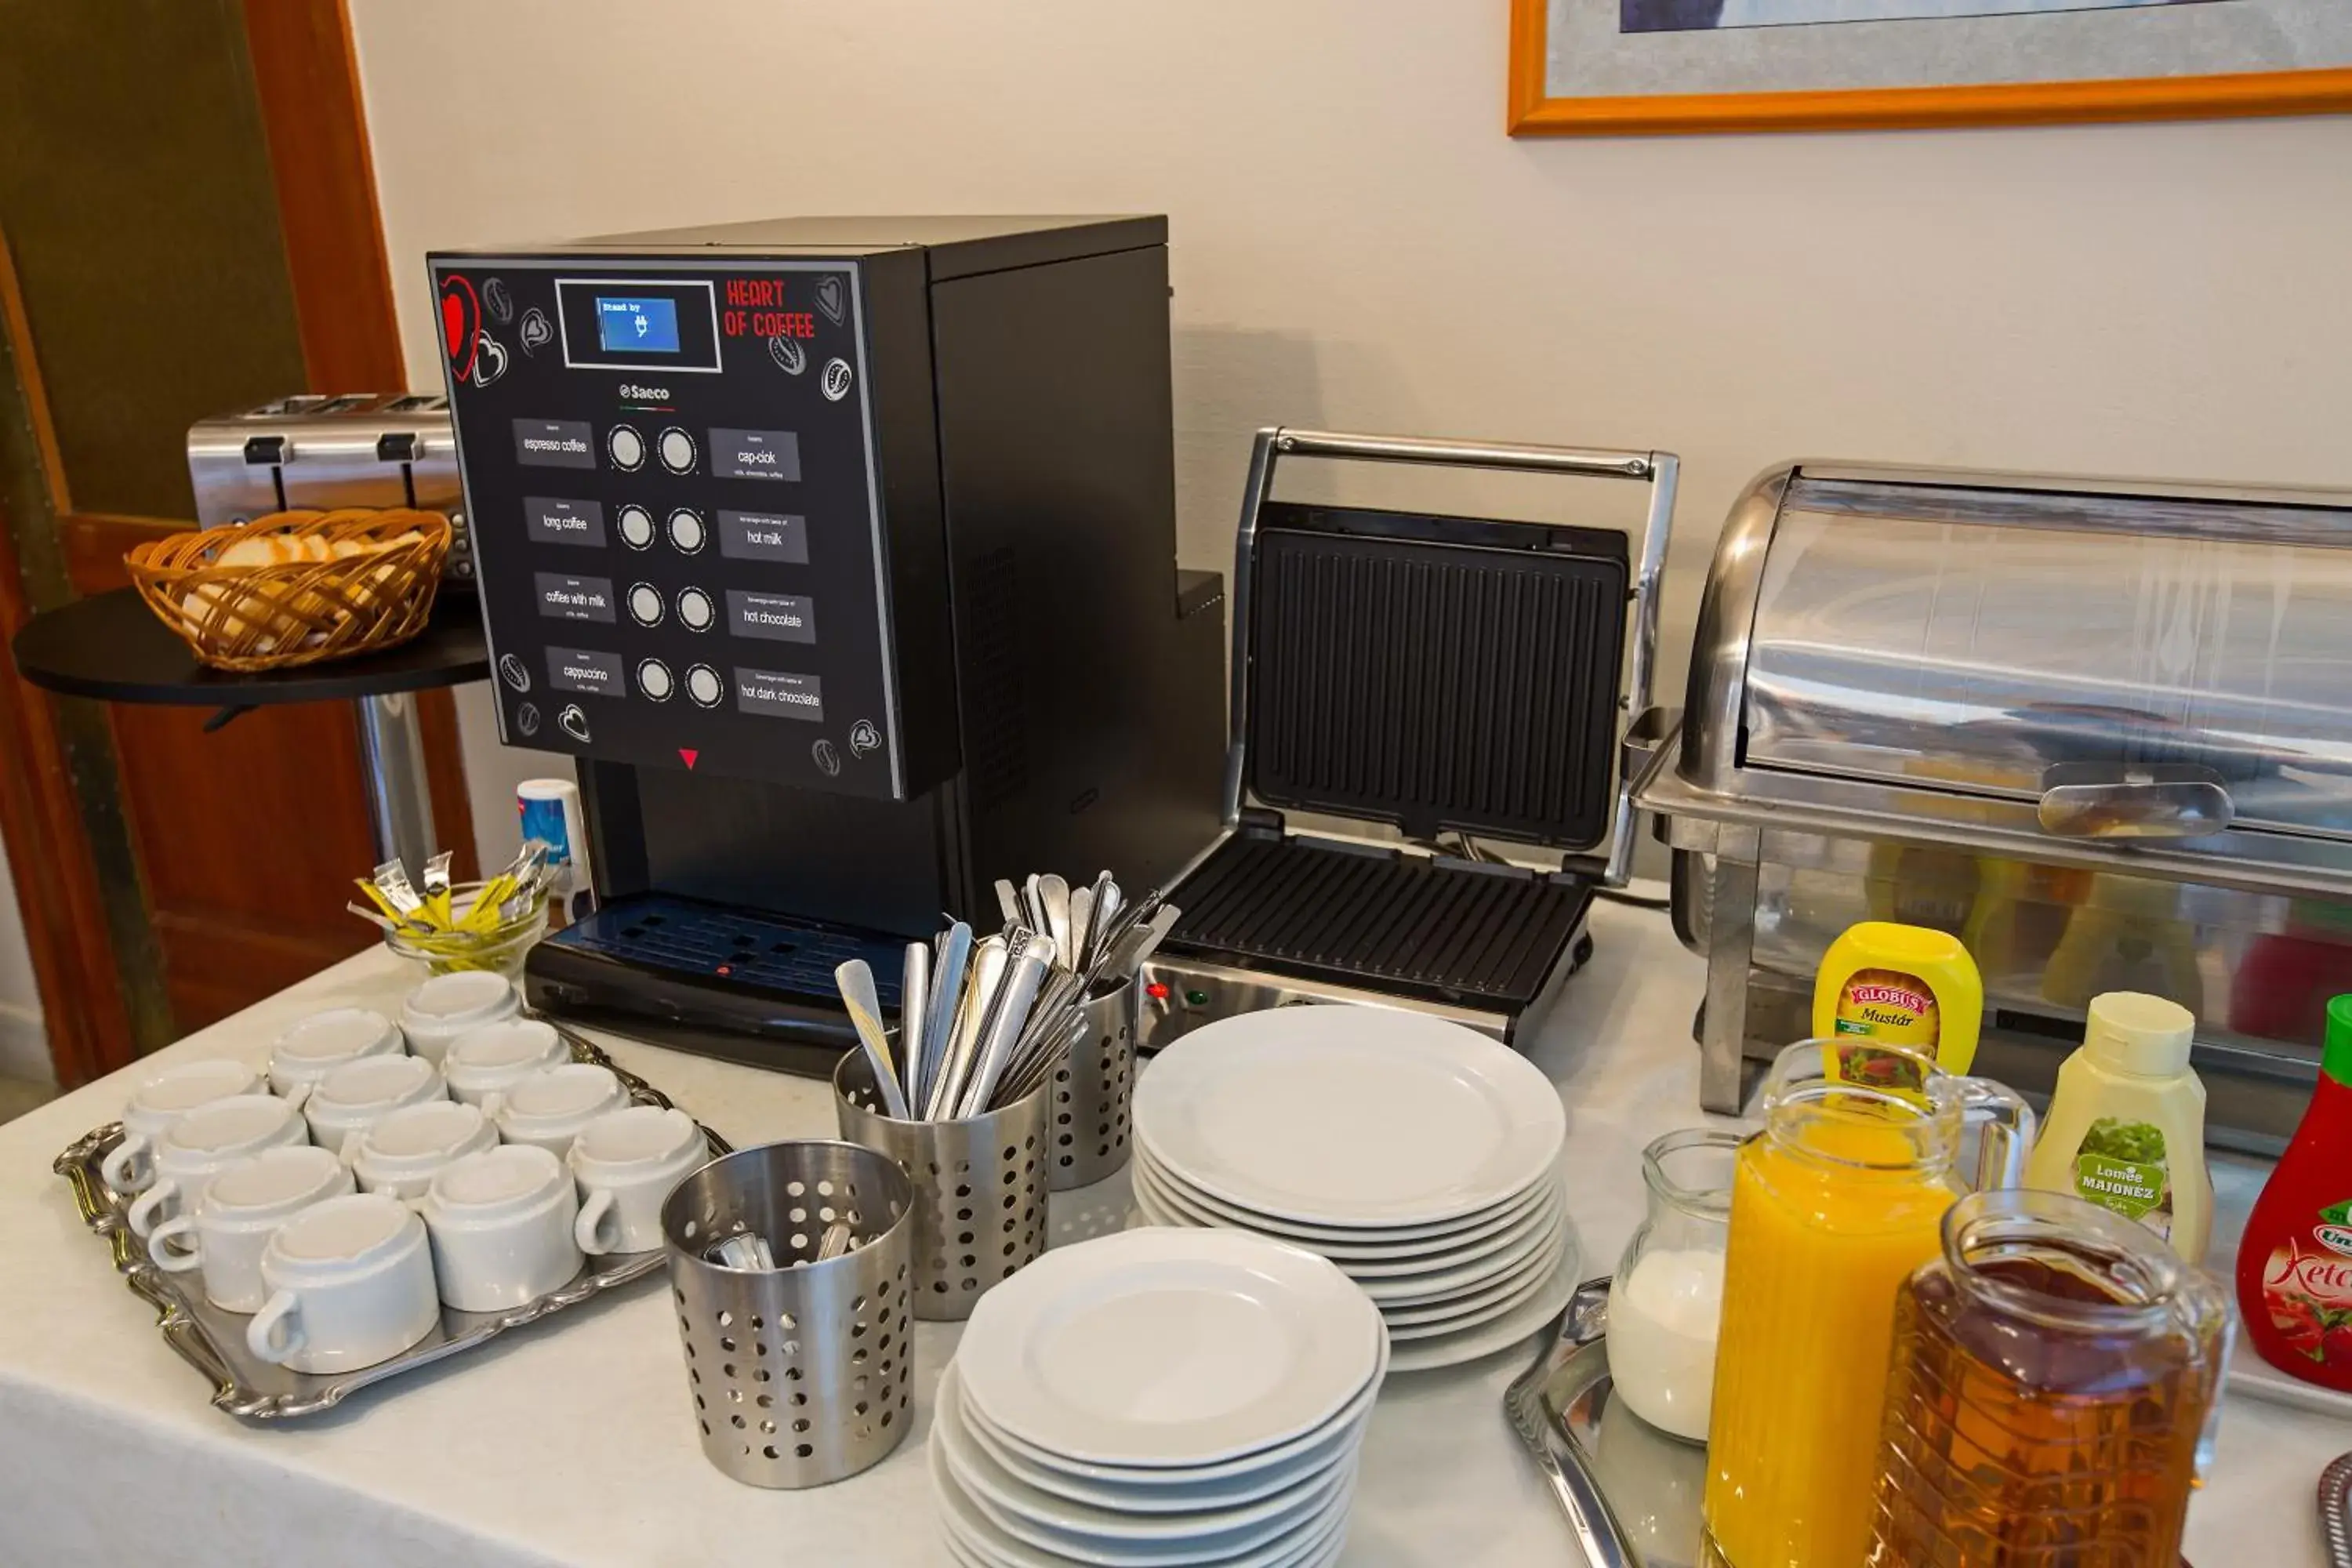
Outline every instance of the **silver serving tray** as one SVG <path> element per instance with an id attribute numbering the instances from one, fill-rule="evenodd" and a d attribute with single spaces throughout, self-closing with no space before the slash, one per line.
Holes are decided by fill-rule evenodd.
<path id="1" fill-rule="evenodd" d="M 1554 1432 L 1571 1445 L 1571 1458 L 1581 1461 L 1644 1568 L 1722 1568 L 1721 1559 L 1706 1552 L 1702 1540 L 1707 1449 L 1670 1436 L 1643 1421 L 1613 1394 L 1605 1334 L 1609 1277 L 1584 1281 L 1567 1310 L 1566 1321 L 1584 1327 L 1552 1344 L 1539 1394 L 1542 1409 Z"/>
<path id="2" fill-rule="evenodd" d="M 383 1363 L 338 1374 L 305 1374 L 254 1358 L 245 1343 L 249 1315 L 226 1311 L 205 1299 L 199 1273 L 170 1274 L 155 1267 L 126 1222 L 129 1197 L 111 1189 L 100 1172 L 104 1159 L 123 1137 L 120 1121 L 95 1128 L 58 1155 L 52 1166 L 71 1185 L 79 1210 L 93 1235 L 109 1244 L 116 1268 L 131 1291 L 156 1308 L 159 1327 L 166 1343 L 215 1385 L 211 1404 L 233 1415 L 257 1421 L 298 1419 L 328 1410 L 354 1392 L 478 1348 L 505 1331 L 534 1322 L 660 1270 L 665 1259 L 660 1249 L 593 1257 L 568 1284 L 525 1305 L 499 1312 L 465 1312 L 444 1307 L 439 1326 L 414 1346 Z M 615 1063 L 599 1047 L 558 1026 L 575 1060 L 613 1069 L 635 1104 L 671 1109 L 667 1097 Z M 731 1145 L 706 1126 L 700 1128 L 714 1159 L 732 1152 Z"/>

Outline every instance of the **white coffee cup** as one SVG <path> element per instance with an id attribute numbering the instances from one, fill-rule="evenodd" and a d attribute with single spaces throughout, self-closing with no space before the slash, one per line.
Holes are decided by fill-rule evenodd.
<path id="1" fill-rule="evenodd" d="M 475 1028 L 511 1017 L 520 1011 L 520 998 L 515 987 L 505 976 L 489 971 L 460 971 L 431 977 L 411 992 L 404 1003 L 399 1022 L 412 1053 L 438 1065 L 457 1037 Z"/>
<path id="2" fill-rule="evenodd" d="M 532 1074 L 504 1091 L 487 1095 L 482 1109 L 492 1118 L 504 1142 L 536 1145 L 563 1159 L 579 1132 L 596 1118 L 629 1105 L 628 1093 L 610 1068 L 595 1064 L 568 1063 Z"/>
<path id="3" fill-rule="evenodd" d="M 511 1019 L 470 1029 L 451 1044 L 442 1064 L 453 1099 L 481 1105 L 490 1094 L 507 1090 L 527 1077 L 571 1061 L 570 1050 L 553 1026 L 541 1020 Z"/>
<path id="4" fill-rule="evenodd" d="M 572 1177 L 557 1155 L 530 1145 L 506 1145 L 459 1158 L 439 1171 L 418 1206 L 430 1237 L 440 1300 L 461 1311 L 489 1311 L 516 1308 L 548 1294 L 574 1279 L 583 1261 L 573 1234 L 579 1205 Z"/>
<path id="5" fill-rule="evenodd" d="M 396 1110 L 446 1099 L 441 1073 L 432 1063 L 413 1056 L 369 1056 L 344 1063 L 319 1080 L 301 1107 L 315 1142 L 329 1149 L 342 1151 L 348 1140 Z"/>
<path id="6" fill-rule="evenodd" d="M 144 1240 L 162 1221 L 195 1209 L 211 1177 L 235 1162 L 272 1148 L 307 1144 L 309 1128 L 294 1105 L 267 1094 L 232 1096 L 205 1103 L 187 1112 L 164 1131 L 153 1152 L 156 1179 L 130 1206 L 126 1218 L 133 1234 Z"/>
<path id="7" fill-rule="evenodd" d="M 310 1205 L 354 1191 L 352 1175 L 331 1150 L 310 1146 L 275 1147 L 232 1163 L 213 1176 L 196 1210 L 157 1226 L 148 1238 L 148 1254 L 157 1268 L 174 1273 L 200 1268 L 206 1299 L 226 1310 L 250 1313 L 261 1308 L 269 1294 L 260 1273 L 260 1259 L 269 1238 L 283 1223 Z"/>
<path id="8" fill-rule="evenodd" d="M 497 1131 L 478 1106 L 440 1100 L 394 1110 L 348 1141 L 343 1150 L 360 1188 L 409 1201 L 423 1198 L 437 1171 L 457 1158 L 497 1146 Z"/>
<path id="9" fill-rule="evenodd" d="M 102 1163 L 101 1173 L 108 1184 L 117 1193 L 134 1194 L 151 1184 L 154 1176 L 152 1156 L 155 1142 L 179 1117 L 199 1105 L 228 1097 L 265 1092 L 262 1076 L 245 1063 L 225 1058 L 207 1058 L 174 1064 L 149 1076 L 132 1094 L 122 1113 L 124 1138 Z"/>
<path id="10" fill-rule="evenodd" d="M 264 1248 L 259 1269 L 271 1294 L 247 1327 L 247 1343 L 253 1355 L 299 1373 L 343 1373 L 383 1362 L 424 1339 L 441 1321 L 430 1248 L 424 1223 L 409 1205 L 377 1193 L 326 1198 L 280 1224 Z"/>
<path id="11" fill-rule="evenodd" d="M 584 1196 L 573 1234 L 583 1252 L 592 1254 L 643 1251 L 662 1246 L 661 1205 L 676 1184 L 711 1158 L 705 1138 L 693 1120 L 678 1110 L 647 1106 L 632 1106 L 602 1115 L 581 1131 L 572 1143 L 566 1160 Z"/>
<path id="12" fill-rule="evenodd" d="M 404 1044 L 397 1026 L 376 1011 L 355 1008 L 339 1008 L 309 1016 L 280 1035 L 273 1046 L 269 1071 L 270 1085 L 278 1094 L 297 1099 L 337 1067 L 363 1057 L 401 1054 Z"/>

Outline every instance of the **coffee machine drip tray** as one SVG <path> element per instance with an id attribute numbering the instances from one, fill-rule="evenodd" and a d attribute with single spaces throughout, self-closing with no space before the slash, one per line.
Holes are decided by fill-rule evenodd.
<path id="1" fill-rule="evenodd" d="M 838 963 L 861 957 L 871 966 L 885 1011 L 896 1013 L 906 941 L 845 925 L 656 893 L 618 900 L 534 946 L 525 964 L 524 989 L 532 1006 L 551 1015 L 684 1049 L 781 1070 L 824 1076 L 856 1040 L 837 1004 L 833 975 Z"/>
<path id="2" fill-rule="evenodd" d="M 1505 1036 L 1565 970 L 1574 968 L 1595 889 L 1590 879 L 1274 833 L 1244 832 L 1227 839 L 1172 896 L 1184 910 L 1154 965 L 1152 978 L 1171 993 L 1154 1001 L 1183 1012 L 1193 990 L 1205 994 L 1192 1009 L 1215 1009 L 1192 972 L 1259 974 L 1277 985 L 1286 978 L 1496 1017 Z"/>

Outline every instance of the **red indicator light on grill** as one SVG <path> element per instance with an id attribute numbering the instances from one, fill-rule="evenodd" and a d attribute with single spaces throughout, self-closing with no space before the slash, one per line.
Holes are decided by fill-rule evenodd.
<path id="1" fill-rule="evenodd" d="M 720 964 L 715 967 L 715 973 L 720 976 L 729 976 L 731 973 L 731 966 L 725 964 Z"/>
<path id="2" fill-rule="evenodd" d="M 1165 1001 L 1171 994 L 1170 987 L 1164 983 L 1153 982 L 1145 986 L 1146 994 L 1155 1001 Z"/>

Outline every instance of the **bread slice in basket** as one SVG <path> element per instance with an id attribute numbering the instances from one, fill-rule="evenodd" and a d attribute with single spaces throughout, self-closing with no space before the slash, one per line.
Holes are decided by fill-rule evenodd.
<path id="1" fill-rule="evenodd" d="M 451 538 L 451 524 L 443 514 L 406 509 L 280 511 L 234 526 L 172 535 L 134 547 L 125 562 L 143 601 L 208 666 L 242 672 L 290 668 L 385 649 L 417 635 L 427 624 Z"/>

